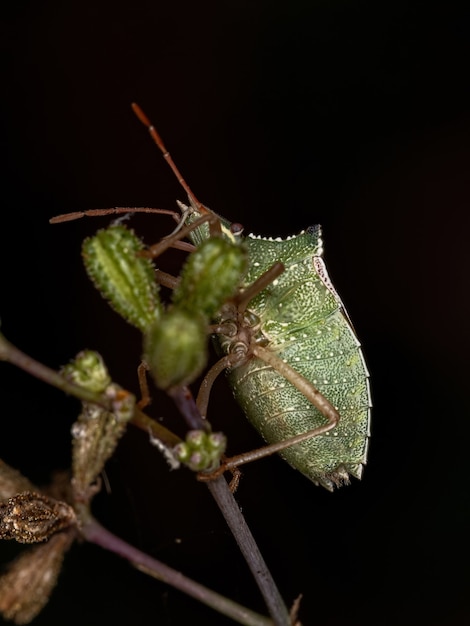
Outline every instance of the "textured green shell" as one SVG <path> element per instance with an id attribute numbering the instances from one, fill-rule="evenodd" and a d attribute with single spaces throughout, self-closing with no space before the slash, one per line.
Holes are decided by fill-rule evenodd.
<path id="1" fill-rule="evenodd" d="M 276 262 L 284 263 L 285 271 L 248 304 L 247 314 L 259 318 L 260 333 L 255 339 L 272 351 L 313 384 L 337 410 L 340 416 L 339 424 L 331 431 L 285 449 L 279 455 L 314 482 L 331 491 L 337 486 L 348 484 L 350 475 L 360 479 L 367 460 L 371 402 L 368 372 L 359 342 L 340 298 L 333 287 L 322 258 L 323 246 L 320 225 L 312 226 L 298 235 L 284 239 L 268 239 L 253 235 L 244 238 L 231 232 L 230 223 L 221 218 L 222 229 L 228 240 L 242 242 L 248 251 L 249 267 L 241 286 L 245 288 L 251 284 Z M 260 359 L 253 358 L 228 372 L 228 379 L 235 397 L 249 420 L 268 443 L 277 443 L 306 432 L 326 423 L 326 418 L 288 381 Z M 210 234 L 205 225 L 189 235 L 196 246 Z M 194 221 L 199 215 L 196 209 L 187 221 Z M 215 339 L 223 351 L 227 341 Z"/>
<path id="2" fill-rule="evenodd" d="M 282 261 L 285 267 L 284 273 L 249 303 L 249 310 L 260 318 L 261 326 L 260 340 L 307 379 L 311 381 L 339 412 L 340 421 L 334 430 L 286 449 L 280 453 L 285 460 L 313 481 L 329 489 L 348 482 L 348 474 L 360 478 L 367 458 L 370 412 L 369 376 L 359 343 L 341 301 L 331 285 L 321 257 L 323 252 L 320 226 L 315 226 L 300 234 L 285 240 L 268 240 L 250 236 L 244 240 L 249 252 L 250 265 L 244 284 L 249 285 L 268 269 L 275 261 Z M 327 422 L 323 415 L 296 389 L 269 366 L 259 359 L 251 359 L 246 363 L 233 369 L 229 374 L 229 380 L 236 398 L 250 421 L 269 444 L 280 441 L 314 428 Z"/>

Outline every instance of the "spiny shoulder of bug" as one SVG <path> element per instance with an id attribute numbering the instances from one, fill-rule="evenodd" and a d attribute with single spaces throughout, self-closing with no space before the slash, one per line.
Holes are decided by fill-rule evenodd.
<path id="1" fill-rule="evenodd" d="M 230 221 L 203 205 L 204 210 L 216 216 L 219 220 L 223 237 L 234 243 L 244 244 L 248 249 L 251 273 L 250 279 L 256 278 L 277 261 L 282 261 L 285 265 L 310 260 L 314 257 L 323 257 L 323 248 L 322 227 L 317 224 L 310 226 L 298 233 L 285 238 L 277 237 L 266 237 L 250 233 L 243 237 L 244 227 L 239 223 Z M 177 200 L 179 207 L 186 224 L 189 225 L 202 216 L 200 209 L 193 199 L 189 196 L 189 206 Z M 197 246 L 211 236 L 208 224 L 204 224 L 190 233 L 190 238 L 193 244 Z"/>

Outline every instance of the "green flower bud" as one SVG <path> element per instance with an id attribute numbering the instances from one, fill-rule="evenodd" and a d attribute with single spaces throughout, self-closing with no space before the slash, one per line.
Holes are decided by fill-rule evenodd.
<path id="1" fill-rule="evenodd" d="M 62 368 L 62 375 L 70 382 L 94 392 L 101 393 L 110 385 L 111 381 L 108 371 L 101 357 L 97 352 L 89 350 L 84 350 L 78 354 L 74 360 Z"/>
<path id="2" fill-rule="evenodd" d="M 196 472 L 215 469 L 218 465 L 226 447 L 226 437 L 221 433 L 207 433 L 202 430 L 193 430 L 188 432 L 185 442 L 179 443 L 173 448 L 173 452 L 178 461 L 184 464 L 192 470 Z"/>
<path id="3" fill-rule="evenodd" d="M 207 361 L 207 338 L 206 325 L 203 319 L 188 312 L 173 308 L 164 314 L 158 321 L 154 323 L 145 336 L 144 347 L 144 357 L 149 366 L 157 386 L 162 389 L 186 385 L 194 381 L 202 371 Z"/>
<path id="4" fill-rule="evenodd" d="M 176 306 L 212 318 L 228 298 L 234 294 L 247 267 L 247 254 L 245 248 L 220 237 L 214 237 L 203 242 L 188 258 L 183 268 L 180 281 L 173 295 L 173 301 Z"/>
<path id="5" fill-rule="evenodd" d="M 162 308 L 158 294 L 158 286 L 156 282 L 153 263 L 148 259 L 137 254 L 145 247 L 139 238 L 121 223 L 99 231 L 92 237 L 85 239 L 82 248 L 82 254 L 87 273 L 101 294 L 120 315 L 143 332 L 158 318 Z"/>
<path id="6" fill-rule="evenodd" d="M 176 459 L 180 462 L 186 464 L 190 457 L 192 453 L 191 447 L 184 442 L 176 444 L 173 449 L 173 453 Z"/>

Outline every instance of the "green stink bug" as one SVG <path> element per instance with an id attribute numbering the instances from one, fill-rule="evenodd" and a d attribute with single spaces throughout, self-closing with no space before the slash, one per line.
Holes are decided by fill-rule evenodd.
<path id="1" fill-rule="evenodd" d="M 222 233 L 232 241 L 239 241 L 248 250 L 249 266 L 240 287 L 239 296 L 227 301 L 215 317 L 218 327 L 214 338 L 226 358 L 222 363 L 228 366 L 228 378 L 235 396 L 249 420 L 269 444 L 278 444 L 310 432 L 311 436 L 302 441 L 279 450 L 282 457 L 316 484 L 320 484 L 329 490 L 349 482 L 349 474 L 361 479 L 363 467 L 367 460 L 371 402 L 368 372 L 360 345 L 345 308 L 328 275 L 323 259 L 323 244 L 320 226 L 313 226 L 296 236 L 273 240 L 251 235 L 242 239 L 239 227 L 220 218 Z M 190 207 L 179 203 L 186 225 L 211 211 L 199 203 L 179 172 L 155 129 L 137 105 L 133 105 L 134 110 L 151 135 L 188 195 Z M 196 246 L 211 236 L 208 225 L 204 224 L 188 235 Z M 285 270 L 271 278 L 268 273 L 280 262 Z"/>
<path id="2" fill-rule="evenodd" d="M 282 457 L 314 482 L 330 490 L 349 481 L 349 475 L 360 478 L 367 459 L 370 417 L 369 376 L 360 345 L 345 309 L 329 278 L 322 256 L 323 246 L 320 226 L 314 226 L 296 236 L 274 240 L 248 235 L 241 243 L 248 251 L 249 267 L 240 286 L 240 296 L 224 304 L 216 316 L 219 331 L 214 336 L 221 353 L 232 357 L 228 369 L 228 379 L 237 400 L 249 420 L 268 443 L 281 443 L 307 432 L 312 434 L 306 440 L 278 451 Z M 339 420 L 323 432 L 313 433 L 314 429 L 321 429 L 329 414 L 308 395 L 312 390 L 320 393 L 339 413 Z M 247 301 L 251 286 L 262 280 L 277 261 L 281 260 L 284 270 Z M 195 242 L 203 236 L 200 230 L 192 238 Z M 311 383 L 306 391 L 304 382 Z"/>
<path id="3" fill-rule="evenodd" d="M 182 214 L 179 227 L 186 225 L 185 232 L 198 249 L 215 235 L 245 248 L 248 258 L 248 268 L 244 273 L 235 295 L 215 299 L 219 307 L 213 307 L 205 293 L 217 280 L 217 271 L 201 290 L 192 295 L 191 278 L 184 289 L 184 301 L 189 297 L 190 309 L 201 299 L 208 305 L 213 319 L 212 334 L 223 358 L 206 374 L 198 399 L 199 410 L 205 415 L 210 388 L 215 377 L 225 368 L 234 394 L 249 420 L 266 440 L 269 452 L 278 452 L 289 463 L 314 482 L 330 490 L 349 482 L 350 475 L 360 478 L 367 459 L 371 405 L 368 373 L 360 345 L 345 309 L 329 278 L 323 259 L 323 244 L 320 226 L 313 226 L 295 236 L 274 240 L 252 235 L 242 237 L 242 228 L 218 216 L 198 201 L 184 180 L 154 127 L 137 105 L 133 105 L 134 111 L 149 132 L 188 195 L 189 207 L 178 201 Z M 224 464 L 224 469 L 264 456 L 267 452 L 255 451 L 234 458 L 231 464 Z M 149 257 L 160 254 L 161 243 L 148 250 Z M 110 209 L 108 213 L 129 211 L 129 209 Z M 61 215 L 53 221 L 63 221 Z M 207 223 L 199 223 L 204 216 Z"/>

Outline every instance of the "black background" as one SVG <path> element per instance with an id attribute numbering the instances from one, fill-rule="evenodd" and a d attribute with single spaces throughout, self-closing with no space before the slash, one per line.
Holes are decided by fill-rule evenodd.
<path id="1" fill-rule="evenodd" d="M 469 622 L 468 373 L 468 270 L 470 95 L 468 79 L 470 12 L 457 10 L 452 2 L 383 1 L 239 2 L 69 1 L 30 2 L 18 0 L 2 10 L 2 121 L 1 322 L 6 337 L 37 359 L 57 369 L 85 346 L 101 351 L 115 379 L 135 391 L 140 337 L 105 306 L 83 273 L 79 252 L 82 239 L 110 221 L 104 218 L 50 226 L 47 219 L 59 213 L 116 206 L 172 207 L 185 196 L 128 105 L 137 100 L 151 117 L 199 200 L 226 217 L 263 236 L 288 236 L 315 222 L 323 224 L 327 266 L 362 339 L 371 374 L 374 408 L 370 462 L 361 481 L 330 495 L 275 458 L 245 467 L 237 499 L 287 602 L 304 593 L 301 615 L 304 625 L 365 626 L 458 626 Z M 112 492 L 99 495 L 94 511 L 106 525 L 128 541 L 221 592 L 263 612 L 263 605 L 239 553 L 206 489 L 185 472 L 170 474 L 144 434 L 131 430 L 106 468 Z M 115 556 L 86 545 L 73 548 L 51 602 L 35 622 L 39 625 L 88 624 L 229 624 L 225 618 L 138 572 Z M 69 462 L 69 430 L 79 405 L 5 364 L 0 366 L 1 412 L 0 456 L 39 483 Z M 212 421 L 228 432 L 233 453 L 260 444 L 220 380 L 212 407 Z M 169 231 L 168 217 L 137 217 L 132 223 L 150 244 Z M 150 410 L 176 429 L 181 427 L 170 406 L 158 400 Z M 15 547 L 0 545 L 1 561 L 9 561 Z"/>

